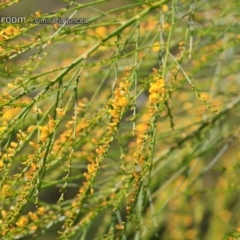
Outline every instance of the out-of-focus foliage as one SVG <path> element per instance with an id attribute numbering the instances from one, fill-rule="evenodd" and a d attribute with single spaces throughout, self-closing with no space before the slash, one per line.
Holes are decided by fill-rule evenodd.
<path id="1" fill-rule="evenodd" d="M 134 1 L 115 7 L 114 1 L 99 0 L 82 4 L 77 1 L 65 1 L 66 7 L 53 12 L 37 11 L 26 17 L 24 22 L 12 24 L 1 22 L 0 29 L 0 114 L 0 201 L 1 205 L 0 228 L 1 238 L 6 240 L 19 239 L 90 239 L 127 239 L 200 240 L 239 239 L 240 214 L 239 189 L 240 150 L 239 145 L 240 76 L 239 72 L 240 60 L 240 1 L 195 1 L 186 0 Z M 82 19 L 82 24 L 39 24 L 40 19 Z M 0 9 L 4 10 L 24 3 L 24 1 L 1 1 Z M 109 10 L 101 10 L 102 3 L 109 4 Z"/>

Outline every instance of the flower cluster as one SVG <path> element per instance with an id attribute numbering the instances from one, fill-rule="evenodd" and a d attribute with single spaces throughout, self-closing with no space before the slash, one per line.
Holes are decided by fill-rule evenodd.
<path id="1" fill-rule="evenodd" d="M 129 88 L 130 84 L 127 80 L 123 82 L 120 82 L 119 86 L 115 89 L 114 94 L 114 96 L 110 103 L 111 107 L 110 111 L 109 109 L 108 112 L 112 117 L 113 118 L 112 121 L 114 123 L 118 123 L 121 115 L 121 111 L 128 105 L 128 100 Z"/>
<path id="2" fill-rule="evenodd" d="M 107 111 L 111 116 L 111 120 L 108 124 L 106 133 L 102 136 L 100 140 L 93 139 L 92 142 L 96 144 L 97 146 L 95 150 L 97 154 L 95 161 L 91 161 L 87 168 L 87 172 L 83 173 L 83 176 L 87 179 L 80 188 L 75 200 L 72 204 L 72 209 L 70 213 L 63 226 L 65 231 L 61 233 L 61 239 L 65 239 L 69 233 L 67 229 L 73 224 L 73 220 L 74 218 L 75 212 L 82 208 L 83 201 L 87 196 L 88 192 L 92 195 L 94 192 L 93 183 L 99 169 L 100 165 L 109 149 L 112 142 L 117 129 L 117 125 L 119 122 L 129 101 L 128 100 L 130 83 L 126 80 L 119 83 L 118 87 L 114 91 L 113 96 L 110 101 L 110 107 L 112 108 Z"/>
<path id="3" fill-rule="evenodd" d="M 108 111 L 112 118 L 111 121 L 108 125 L 107 130 L 105 137 L 103 137 L 103 139 L 96 144 L 98 145 L 95 150 L 98 156 L 97 163 L 99 161 L 98 159 L 102 156 L 107 152 L 116 130 L 118 122 L 120 121 L 122 113 L 128 104 L 128 100 L 129 90 L 130 85 L 129 81 L 125 80 L 125 81 L 120 82 L 118 87 L 115 89 L 113 98 L 110 101 L 111 110 L 110 108 Z"/>
<path id="4" fill-rule="evenodd" d="M 86 173 L 83 173 L 84 177 L 88 180 L 90 178 L 91 174 L 95 172 L 97 168 L 97 165 L 94 163 L 90 163 L 92 164 L 88 164 L 87 170 L 88 168 L 88 173 L 84 172 Z"/>
<path id="5" fill-rule="evenodd" d="M 45 126 L 39 126 L 40 133 L 39 140 L 42 142 L 46 142 L 47 139 L 50 134 L 54 132 L 55 122 L 51 117 L 49 114 L 49 121 L 47 125 Z"/>
<path id="6" fill-rule="evenodd" d="M 46 210 L 44 207 L 40 207 L 34 212 L 28 212 L 28 214 L 22 215 L 19 218 L 15 225 L 17 226 L 10 229 L 16 234 L 27 233 L 28 229 L 29 229 L 31 234 L 35 232 L 38 228 L 38 224 L 40 227 L 40 223 L 39 219 L 46 215 Z M 7 217 L 7 216 L 11 213 L 4 210 L 1 211 L 0 220 L 0 224 L 4 223 L 3 222 Z M 7 230 L 6 230 L 2 232 L 2 235 L 5 235 L 7 232 Z M 28 228 L 25 227 L 28 226 Z M 17 227 L 19 228 L 16 228 Z"/>
<path id="7" fill-rule="evenodd" d="M 163 78 L 157 76 L 153 78 L 154 82 L 150 83 L 149 94 L 150 92 L 149 99 L 151 103 L 158 103 L 163 100 L 164 95 L 165 91 L 165 83 Z"/>
<path id="8" fill-rule="evenodd" d="M 5 40 L 6 39 L 7 39 L 11 36 L 19 33 L 20 31 L 19 27 L 9 26 L 7 28 L 2 30 L 1 32 L 0 30 L 0 42 Z"/>

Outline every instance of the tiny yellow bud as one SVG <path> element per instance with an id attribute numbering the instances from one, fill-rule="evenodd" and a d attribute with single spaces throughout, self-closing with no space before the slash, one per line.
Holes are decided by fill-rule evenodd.
<path id="1" fill-rule="evenodd" d="M 36 11 L 35 14 L 36 17 L 40 17 L 41 15 L 41 11 L 39 10 L 40 11 Z"/>
<path id="2" fill-rule="evenodd" d="M 149 100 L 152 102 L 156 102 L 158 99 L 158 94 L 154 92 L 149 95 Z"/>
<path id="3" fill-rule="evenodd" d="M 164 13 L 168 11 L 169 9 L 169 8 L 167 4 L 164 4 L 162 8 L 162 9 Z"/>
<path id="4" fill-rule="evenodd" d="M 15 142 L 11 142 L 10 145 L 11 147 L 16 148 L 18 145 L 19 144 Z"/>
<path id="5" fill-rule="evenodd" d="M 29 221 L 27 217 L 25 216 L 21 216 L 16 224 L 18 227 L 23 227 L 28 224 Z"/>

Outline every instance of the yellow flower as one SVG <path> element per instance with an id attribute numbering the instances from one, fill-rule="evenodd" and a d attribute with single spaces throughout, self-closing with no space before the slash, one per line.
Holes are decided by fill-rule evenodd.
<path id="1" fill-rule="evenodd" d="M 36 231 L 38 227 L 36 226 L 32 226 L 29 228 L 33 231 Z"/>
<path id="2" fill-rule="evenodd" d="M 9 36 L 14 35 L 18 33 L 19 33 L 19 28 L 14 27 L 12 26 L 8 26 L 4 31 L 5 35 Z"/>
<path id="3" fill-rule="evenodd" d="M 16 148 L 18 145 L 19 144 L 15 142 L 11 142 L 10 145 L 12 148 Z"/>
<path id="4" fill-rule="evenodd" d="M 136 126 L 136 131 L 141 133 L 145 132 L 148 128 L 147 124 L 143 123 L 141 123 Z"/>
<path id="5" fill-rule="evenodd" d="M 18 113 L 20 110 L 19 108 L 14 108 L 16 109 L 13 108 L 8 109 L 3 115 L 2 118 L 5 120 L 9 121 L 13 119 Z"/>
<path id="6" fill-rule="evenodd" d="M 155 52 L 159 52 L 160 48 L 160 45 L 158 41 L 157 41 L 155 42 L 154 42 L 151 48 L 152 51 Z"/>
<path id="7" fill-rule="evenodd" d="M 8 83 L 7 86 L 12 89 L 13 88 L 17 87 L 13 84 L 11 83 Z"/>
<path id="8" fill-rule="evenodd" d="M 35 148 L 37 147 L 37 144 L 33 142 L 31 142 L 30 140 L 29 145 Z"/>
<path id="9" fill-rule="evenodd" d="M 152 102 L 157 102 L 158 98 L 158 94 L 154 92 L 149 95 L 149 100 Z"/>
<path id="10" fill-rule="evenodd" d="M 149 90 L 149 93 L 153 93 L 158 91 L 158 87 L 156 83 L 152 84 L 154 83 L 150 84 L 151 86 Z"/>
<path id="11" fill-rule="evenodd" d="M 35 126 L 34 125 L 30 125 L 27 130 L 28 133 L 31 133 L 35 128 Z"/>
<path id="12" fill-rule="evenodd" d="M 108 110 L 108 113 L 114 118 L 118 118 L 119 116 L 119 114 L 114 110 Z"/>
<path id="13" fill-rule="evenodd" d="M 4 210 L 1 211 L 2 217 L 4 219 L 5 219 L 7 215 L 7 212 Z"/>
<path id="14" fill-rule="evenodd" d="M 0 160 L 0 169 L 4 167 L 4 164 L 2 160 Z"/>
<path id="15" fill-rule="evenodd" d="M 9 158 L 9 155 L 5 153 L 4 153 L 1 158 L 4 160 Z"/>
<path id="16" fill-rule="evenodd" d="M 5 36 L 4 35 L 1 31 L 0 34 L 0 42 L 4 41 L 4 40 L 8 38 Z"/>
<path id="17" fill-rule="evenodd" d="M 93 173 L 96 169 L 96 168 L 95 164 L 91 163 L 93 164 L 88 164 L 88 168 L 87 166 L 88 170 L 88 173 Z"/>
<path id="18" fill-rule="evenodd" d="M 98 27 L 95 31 L 99 37 L 99 35 L 102 37 L 106 36 L 107 32 L 107 28 L 105 26 L 102 26 Z"/>
<path id="19" fill-rule="evenodd" d="M 49 132 L 49 131 L 48 127 L 44 126 L 39 126 L 40 134 L 40 138 L 39 136 L 40 141 L 44 142 L 45 140 L 46 142 Z"/>
<path id="20" fill-rule="evenodd" d="M 170 28 L 171 25 L 168 23 L 164 23 L 162 27 L 163 29 L 167 29 Z"/>
<path id="21" fill-rule="evenodd" d="M 123 224 L 117 224 L 116 223 L 115 228 L 119 230 L 123 230 L 125 228 Z"/>
<path id="22" fill-rule="evenodd" d="M 21 216 L 19 220 L 17 221 L 16 225 L 19 227 L 23 227 L 28 224 L 29 221 L 27 217 L 25 216 Z"/>
<path id="23" fill-rule="evenodd" d="M 29 213 L 28 213 L 31 220 L 34 221 L 38 220 L 38 218 L 36 214 L 30 211 Z"/>
<path id="24" fill-rule="evenodd" d="M 137 145 L 138 144 L 142 144 L 143 143 L 143 139 L 139 138 L 136 140 Z"/>
<path id="25" fill-rule="evenodd" d="M 36 17 L 40 17 L 41 15 L 41 11 L 39 10 L 40 11 L 36 11 L 35 14 Z"/>
<path id="26" fill-rule="evenodd" d="M 3 53 L 5 51 L 1 46 L 0 49 L 0 53 Z M 0 36 L 0 42 L 1 40 L 1 34 Z"/>
<path id="27" fill-rule="evenodd" d="M 7 128 L 7 126 L 1 126 L 0 129 L 0 133 L 4 132 Z"/>
<path id="28" fill-rule="evenodd" d="M 84 174 L 83 172 L 83 175 L 87 180 L 90 179 L 90 175 L 89 174 L 85 172 Z"/>
<path id="29" fill-rule="evenodd" d="M 169 9 L 168 5 L 166 4 L 165 3 L 162 7 L 163 12 L 167 12 Z"/>
<path id="30" fill-rule="evenodd" d="M 99 147 L 95 149 L 96 153 L 100 155 L 105 153 L 106 150 L 101 146 L 99 146 Z"/>
<path id="31" fill-rule="evenodd" d="M 59 117 L 63 117 L 65 115 L 65 111 L 63 109 L 57 108 L 56 109 L 57 114 Z"/>
<path id="32" fill-rule="evenodd" d="M 38 214 L 43 215 L 45 214 L 45 208 L 43 207 L 39 207 L 37 210 Z"/>
<path id="33" fill-rule="evenodd" d="M 165 85 L 165 83 L 163 79 L 155 78 L 156 79 L 153 79 L 157 81 L 154 83 L 150 83 L 150 87 L 151 86 L 149 90 L 150 93 L 157 92 L 158 92 L 162 91 Z"/>
<path id="34" fill-rule="evenodd" d="M 126 97 L 123 97 L 119 98 L 117 103 L 119 107 L 120 106 L 123 107 L 127 105 L 128 103 L 128 101 Z"/>

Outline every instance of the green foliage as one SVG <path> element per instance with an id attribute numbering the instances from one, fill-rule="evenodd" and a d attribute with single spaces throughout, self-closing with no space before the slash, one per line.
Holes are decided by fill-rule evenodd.
<path id="1" fill-rule="evenodd" d="M 232 0 L 226 5 L 224 1 L 165 0 L 157 1 L 124 1 L 116 7 L 117 1 L 98 0 L 93 2 L 62 1 L 60 5 L 46 11 L 28 9 L 32 12 L 25 15 L 24 21 L 12 24 L 1 18 L 0 33 L 0 116 L 0 200 L 1 204 L 0 233 L 3 240 L 24 239 L 143 239 L 186 240 L 239 239 L 240 214 L 239 197 L 239 130 L 240 83 L 239 79 L 240 53 L 239 15 L 240 2 Z M 0 8 L 6 16 L 15 7 L 26 7 L 27 1 L 1 1 Z M 77 24 L 67 24 L 64 19 L 82 21 Z M 43 19 L 50 24 L 39 24 Z"/>

